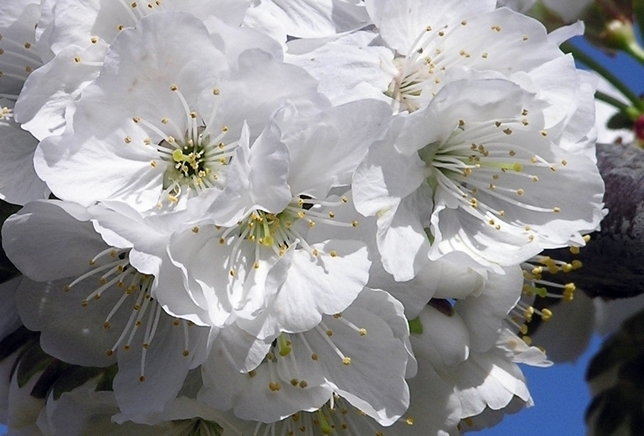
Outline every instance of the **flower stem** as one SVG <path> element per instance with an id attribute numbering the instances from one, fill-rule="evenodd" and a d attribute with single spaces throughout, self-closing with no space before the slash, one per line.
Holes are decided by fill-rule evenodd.
<path id="1" fill-rule="evenodd" d="M 634 41 L 627 45 L 624 49 L 624 51 L 641 64 L 644 65 L 644 49 L 636 42 L 638 41 Z"/>
<path id="2" fill-rule="evenodd" d="M 584 64 L 602 76 L 623 94 L 627 99 L 631 101 L 633 105 L 640 110 L 644 111 L 644 101 L 642 100 L 634 93 L 618 78 L 598 62 L 581 50 L 569 42 L 564 42 L 561 46 L 562 51 L 572 54 L 576 60 Z"/>
<path id="3" fill-rule="evenodd" d="M 605 93 L 600 91 L 596 91 L 595 96 L 596 99 L 604 102 L 616 108 L 621 111 L 629 107 L 629 105 Z"/>

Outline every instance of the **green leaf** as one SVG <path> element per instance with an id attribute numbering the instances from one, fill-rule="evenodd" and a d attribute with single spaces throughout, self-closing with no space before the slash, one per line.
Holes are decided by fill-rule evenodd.
<path id="1" fill-rule="evenodd" d="M 614 368 L 617 365 L 619 365 L 637 355 L 638 350 L 629 345 L 613 339 L 608 339 L 602 346 L 600 350 L 592 359 L 589 364 L 586 374 L 586 381 L 591 381 Z"/>
<path id="2" fill-rule="evenodd" d="M 633 0 L 632 4 L 634 17 L 636 23 L 638 28 L 639 28 L 640 38 L 641 41 L 644 41 L 644 0 Z"/>
<path id="3" fill-rule="evenodd" d="M 594 426 L 596 436 L 612 436 L 617 428 L 627 419 L 627 412 L 620 400 L 620 395 L 617 389 L 612 388 L 604 391 L 593 399 L 586 416 L 587 421 L 593 414 L 597 414 Z"/>
<path id="4" fill-rule="evenodd" d="M 633 129 L 634 123 L 630 117 L 626 113 L 619 111 L 609 119 L 607 123 L 607 127 L 612 130 L 627 129 Z"/>
<path id="5" fill-rule="evenodd" d="M 591 390 L 598 391 L 595 395 L 586 412 L 586 422 L 590 428 L 588 432 L 598 436 L 612 436 L 618 434 L 644 435 L 644 411 L 641 406 L 644 402 L 644 310 L 625 321 L 619 331 L 611 336 L 592 360 L 587 371 L 586 379 L 590 382 Z M 609 374 L 605 374 L 608 370 L 612 370 Z M 601 375 L 605 376 L 596 380 Z"/>

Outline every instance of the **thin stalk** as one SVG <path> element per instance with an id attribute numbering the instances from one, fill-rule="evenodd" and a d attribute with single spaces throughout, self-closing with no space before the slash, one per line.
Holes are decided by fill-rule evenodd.
<path id="1" fill-rule="evenodd" d="M 612 106 L 621 111 L 622 111 L 630 107 L 629 105 L 605 93 L 600 91 L 596 91 L 595 96 L 596 99 L 604 102 Z"/>
<path id="2" fill-rule="evenodd" d="M 636 42 L 638 41 L 634 41 L 627 45 L 624 49 L 624 51 L 641 64 L 644 65 L 644 49 Z"/>
<path id="3" fill-rule="evenodd" d="M 562 51 L 572 54 L 576 60 L 584 64 L 599 74 L 603 77 L 616 88 L 637 108 L 642 111 L 644 111 L 644 102 L 619 79 L 606 68 L 584 52 L 569 42 L 564 42 L 561 46 Z"/>

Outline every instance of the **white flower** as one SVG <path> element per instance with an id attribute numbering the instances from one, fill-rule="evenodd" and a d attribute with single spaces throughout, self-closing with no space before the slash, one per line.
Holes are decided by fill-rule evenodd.
<path id="1" fill-rule="evenodd" d="M 80 3 L 66 0 L 44 2 L 41 19 L 36 30 L 38 38 L 38 47 L 46 63 L 29 78 L 17 104 L 17 119 L 35 136 L 41 140 L 48 136 L 63 133 L 65 126 L 65 112 L 68 106 L 79 97 L 84 88 L 96 78 L 101 69 L 108 47 L 122 29 L 134 27 L 145 16 L 161 11 L 186 11 L 214 24 L 221 18 L 234 27 L 240 23 L 249 2 L 242 0 L 166 0 L 162 2 L 89 1 Z"/>
<path id="2" fill-rule="evenodd" d="M 38 178 L 35 172 L 33 162 L 33 155 L 38 142 L 32 135 L 22 129 L 13 119 L 13 102 L 0 97 L 0 135 L 2 139 L 0 143 L 0 199 L 16 204 L 24 204 L 30 201 L 47 198 L 49 191 L 44 182 Z"/>
<path id="3" fill-rule="evenodd" d="M 242 373 L 236 368 L 235 357 L 228 352 L 224 332 L 215 342 L 209 358 L 203 365 L 204 387 L 198 398 L 216 408 L 224 410 L 233 409 L 236 416 L 242 419 L 271 423 L 284 419 L 300 411 L 314 411 L 341 397 L 347 402 L 386 427 L 396 421 L 407 409 L 409 392 L 404 378 L 415 375 L 415 362 L 410 350 L 408 325 L 402 313 L 402 306 L 385 292 L 366 288 L 342 314 L 323 315 L 322 322 L 309 331 L 293 334 L 282 334 L 270 347 L 263 362 L 252 370 Z M 240 341 L 241 336 L 233 336 L 227 339 Z M 276 423 L 273 428 L 279 428 L 285 424 Z"/>
<path id="4" fill-rule="evenodd" d="M 378 217 L 378 247 L 385 267 L 399 282 L 413 278 L 427 261 L 447 256 L 474 266 L 471 260 L 494 270 L 522 262 L 545 248 L 585 244 L 581 234 L 595 229 L 602 216 L 603 183 L 593 160 L 589 155 L 590 144 L 581 141 L 578 151 L 567 151 L 559 144 L 569 144 L 561 125 L 549 131 L 544 129 L 544 103 L 512 82 L 500 79 L 455 81 L 443 88 L 425 109 L 398 119 L 387 138 L 372 147 L 354 177 L 354 196 L 357 210 L 365 215 Z M 577 186 L 576 192 L 558 189 L 565 185 Z"/>
<path id="5" fill-rule="evenodd" d="M 352 229 L 359 225 L 356 219 L 346 222 L 335 218 L 342 208 L 350 208 L 347 186 L 352 173 L 373 140 L 378 138 L 389 120 L 390 112 L 387 106 L 376 101 L 362 101 L 319 112 L 299 113 L 289 106 L 277 114 L 276 124 L 269 126 L 251 146 L 240 145 L 232 158 L 227 185 L 202 218 L 172 237 L 169 248 L 170 259 L 183 270 L 185 286 L 194 303 L 210 313 L 203 323 L 220 327 L 235 322 L 246 331 L 260 338 L 275 337 L 281 332 L 307 331 L 319 323 L 322 315 L 341 312 L 349 305 L 366 284 L 370 264 L 365 244 L 356 238 L 336 235 L 338 229 Z M 361 117 L 366 113 L 371 114 L 367 120 Z M 351 147 L 345 142 L 350 136 Z"/>
<path id="6" fill-rule="evenodd" d="M 0 198 L 11 203 L 22 204 L 32 200 L 47 198 L 49 191 L 41 180 L 37 177 L 33 167 L 33 154 L 38 142 L 27 132 L 23 131 L 14 119 L 14 104 L 28 76 L 42 64 L 36 43 L 34 30 L 40 17 L 40 2 L 33 0 L 21 0 L 0 3 L 0 158 Z"/>
<path id="7" fill-rule="evenodd" d="M 40 0 L 17 0 L 15 1 L 7 1 L 0 3 L 0 33 L 2 37 L 0 41 L 0 97 L 16 100 L 23 86 L 25 81 L 31 72 L 43 64 L 36 46 L 35 28 L 40 17 Z"/>
<path id="8" fill-rule="evenodd" d="M 358 32 L 308 50 L 298 49 L 288 60 L 305 68 L 322 81 L 320 89 L 335 102 L 369 97 L 388 100 L 394 108 L 402 112 L 411 112 L 425 107 L 442 87 L 456 79 L 465 71 L 484 71 L 493 76 L 505 76 L 525 83 L 525 74 L 532 76 L 545 64 L 567 58 L 559 49 L 557 35 L 547 35 L 545 29 L 538 21 L 506 9 L 495 9 L 495 1 L 433 1 L 411 0 L 401 1 L 371 0 L 365 3 L 378 32 Z M 561 105 L 557 110 L 573 112 L 567 108 L 576 102 L 562 97 L 577 93 L 575 87 L 571 87 L 572 74 L 566 80 L 554 73 L 539 89 Z M 567 30 L 571 33 L 580 33 L 581 25 Z M 293 41 L 297 49 L 303 45 L 298 41 Z"/>
<path id="9" fill-rule="evenodd" d="M 281 41 L 286 41 L 287 36 L 301 38 L 316 38 L 333 36 L 339 33 L 354 30 L 367 25 L 369 20 L 364 3 L 360 0 L 253 0 L 244 21 L 249 26 L 260 29 Z"/>
<path id="10" fill-rule="evenodd" d="M 227 34 L 225 26 L 211 36 L 200 20 L 185 13 L 159 12 L 142 18 L 136 28 L 122 30 L 110 47 L 100 76 L 84 90 L 74 109 L 74 115 L 64 135 L 46 138 L 38 147 L 35 160 L 37 170 L 58 197 L 88 206 L 100 200 L 120 200 L 143 212 L 169 207 L 185 207 L 186 202 L 203 191 L 222 186 L 230 159 L 240 141 L 254 140 L 278 105 L 288 98 L 295 104 L 303 102 L 324 104 L 315 91 L 316 83 L 297 67 L 283 64 L 255 44 L 256 33 L 250 29 L 233 29 Z"/>
<path id="11" fill-rule="evenodd" d="M 41 283 L 24 279 L 17 294 L 17 304 L 22 320 L 29 329 L 41 331 L 40 344 L 46 352 L 64 361 L 85 366 L 108 366 L 118 361 L 119 371 L 114 381 L 114 391 L 121 410 L 126 416 L 162 409 L 178 392 L 189 369 L 199 365 L 206 355 L 209 330 L 169 316 L 150 295 L 153 276 L 140 273 L 129 264 L 128 250 L 109 247 L 94 230 L 85 209 L 72 203 L 39 201 L 30 203 L 6 221 L 2 230 L 4 248 L 10 258 L 26 276 Z"/>

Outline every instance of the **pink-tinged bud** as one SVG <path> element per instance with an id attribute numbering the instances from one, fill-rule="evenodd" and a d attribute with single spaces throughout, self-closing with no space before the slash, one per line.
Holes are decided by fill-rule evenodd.
<path id="1" fill-rule="evenodd" d="M 639 117 L 635 122 L 634 127 L 634 131 L 637 139 L 640 143 L 644 144 L 644 114 L 643 114 L 639 116 Z"/>

